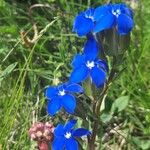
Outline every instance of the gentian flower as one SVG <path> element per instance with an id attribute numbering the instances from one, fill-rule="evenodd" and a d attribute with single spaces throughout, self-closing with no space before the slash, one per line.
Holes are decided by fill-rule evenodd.
<path id="1" fill-rule="evenodd" d="M 57 111 L 59 111 L 61 107 L 65 107 L 64 108 L 67 112 L 72 114 L 72 112 L 73 114 L 76 106 L 76 102 L 75 97 L 71 94 L 74 93 L 79 93 L 83 92 L 83 88 L 79 85 L 75 83 L 65 83 L 58 86 L 54 87 L 48 87 L 46 90 L 46 94 L 45 94 L 47 99 L 49 100 L 48 105 L 48 113 L 51 115 L 55 115 Z"/>
<path id="2" fill-rule="evenodd" d="M 108 68 L 106 62 L 101 60 L 97 58 L 98 52 L 98 46 L 96 41 L 93 36 L 89 36 L 87 42 L 85 43 L 84 50 L 84 54 L 77 54 L 74 58 L 72 64 L 72 65 L 74 69 L 70 76 L 70 81 L 73 82 L 78 83 L 84 80 L 89 77 L 90 77 L 93 83 L 98 87 L 103 86 L 106 80 L 106 71 Z"/>
<path id="3" fill-rule="evenodd" d="M 65 150 L 78 150 L 78 143 L 75 138 L 82 137 L 80 136 L 85 136 L 91 134 L 88 130 L 83 128 L 79 128 L 74 130 L 73 129 L 77 121 L 75 120 L 72 120 L 68 121 L 65 125 L 59 124 L 58 124 L 54 131 L 54 140 L 52 144 L 52 149 L 55 150 L 64 150 L 65 147 Z"/>
<path id="4" fill-rule="evenodd" d="M 107 5 L 101 6 L 95 9 L 94 15 L 93 17 L 95 22 L 96 22 L 95 26 L 93 30 L 93 32 L 99 32 L 103 30 L 112 28 L 113 27 L 117 27 L 119 34 L 123 35 L 127 34 L 132 30 L 134 23 L 133 18 L 133 14 L 130 8 L 129 8 L 124 4 L 109 4 Z"/>
<path id="5" fill-rule="evenodd" d="M 124 35 L 129 33 L 132 29 L 134 25 L 133 17 L 133 13 L 131 9 L 124 4 L 108 4 L 95 8 L 97 9 L 90 8 L 76 16 L 73 26 L 73 31 L 77 33 L 79 37 L 80 36 L 85 36 L 89 33 L 91 32 L 96 33 L 106 29 L 111 29 L 109 28 L 117 27 L 119 34 Z"/>
<path id="6" fill-rule="evenodd" d="M 84 36 L 86 35 L 93 29 L 94 25 L 93 14 L 94 16 L 94 9 L 92 8 L 87 9 L 85 12 L 82 12 L 78 15 L 76 16 L 73 27 L 73 32 L 75 32 L 80 36 Z"/>

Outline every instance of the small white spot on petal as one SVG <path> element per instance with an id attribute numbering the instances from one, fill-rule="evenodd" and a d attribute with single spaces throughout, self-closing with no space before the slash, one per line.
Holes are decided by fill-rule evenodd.
<path id="1" fill-rule="evenodd" d="M 95 66 L 94 61 L 89 62 L 91 61 L 87 61 L 87 62 L 86 66 L 90 69 L 91 69 Z"/>
<path id="2" fill-rule="evenodd" d="M 71 137 L 71 133 L 70 132 L 66 132 L 65 136 L 64 134 L 65 138 L 69 139 Z"/>
<path id="3" fill-rule="evenodd" d="M 85 13 L 85 17 L 90 19 L 93 20 L 94 20 L 94 18 L 92 14 L 92 13 L 91 9 L 89 14 Z"/>
<path id="4" fill-rule="evenodd" d="M 116 12 L 117 14 L 121 14 L 121 13 L 120 9 L 117 9 Z"/>
<path id="5" fill-rule="evenodd" d="M 117 17 L 121 14 L 121 10 L 120 9 L 114 10 L 113 8 L 112 13 L 112 14 L 116 16 Z"/>
<path id="6" fill-rule="evenodd" d="M 63 90 L 61 91 L 59 91 L 59 95 L 62 96 L 66 95 L 65 94 L 65 91 Z"/>

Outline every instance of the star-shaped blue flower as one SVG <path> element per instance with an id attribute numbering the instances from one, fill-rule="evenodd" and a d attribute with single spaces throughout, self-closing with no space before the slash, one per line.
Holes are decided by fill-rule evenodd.
<path id="1" fill-rule="evenodd" d="M 79 93 L 83 92 L 83 88 L 79 85 L 75 83 L 65 83 L 58 86 L 54 87 L 48 87 L 46 90 L 46 91 L 45 95 L 48 100 L 49 100 L 48 103 L 48 113 L 51 115 L 55 115 L 57 111 L 58 111 L 62 108 L 60 107 L 64 107 L 64 108 L 67 112 L 72 114 L 72 112 L 73 114 L 76 106 L 76 102 L 75 97 L 71 94 L 74 93 Z"/>
<path id="2" fill-rule="evenodd" d="M 59 124 L 58 124 L 54 131 L 54 140 L 52 144 L 52 149 L 55 150 L 64 150 L 65 147 L 65 150 L 78 150 L 78 143 L 75 138 L 81 137 L 82 136 L 86 136 L 92 134 L 87 129 L 81 128 L 75 129 L 75 130 L 73 129 L 77 121 L 75 120 L 72 120 L 68 121 L 65 125 Z"/>
<path id="3" fill-rule="evenodd" d="M 116 27 L 118 30 L 119 34 L 124 35 L 129 33 L 132 29 L 134 25 L 133 17 L 133 13 L 131 9 L 124 4 L 106 4 L 108 5 L 101 6 L 95 9 L 93 18 L 96 23 L 94 28 L 93 31 L 94 32 L 99 32 L 103 30 L 113 28 L 111 27 Z"/>
<path id="4" fill-rule="evenodd" d="M 98 87 L 103 86 L 106 80 L 106 72 L 108 69 L 106 62 L 101 60 L 97 58 L 98 52 L 98 46 L 96 41 L 93 36 L 89 36 L 87 42 L 85 44 L 84 49 L 84 53 L 83 55 L 77 54 L 74 58 L 72 64 L 74 70 L 73 71 L 70 76 L 70 81 L 73 82 L 78 83 L 84 80 L 89 77 L 90 77 L 93 83 Z"/>

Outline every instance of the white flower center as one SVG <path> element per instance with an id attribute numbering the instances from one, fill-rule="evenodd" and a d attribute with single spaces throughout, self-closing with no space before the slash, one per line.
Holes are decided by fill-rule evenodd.
<path id="1" fill-rule="evenodd" d="M 64 134 L 65 138 L 69 139 L 71 137 L 71 133 L 70 132 L 66 132 L 65 136 Z"/>
<path id="2" fill-rule="evenodd" d="M 93 16 L 89 16 L 89 19 L 94 20 L 94 17 Z"/>
<path id="3" fill-rule="evenodd" d="M 59 91 L 59 95 L 62 96 L 66 95 L 65 94 L 65 91 L 63 90 L 61 91 Z"/>
<path id="4" fill-rule="evenodd" d="M 116 16 L 117 17 L 121 14 L 121 10 L 119 9 L 115 10 L 112 10 L 112 14 Z"/>
<path id="5" fill-rule="evenodd" d="M 94 66 L 94 61 L 89 62 L 91 61 L 87 61 L 87 62 L 86 66 L 90 69 L 92 69 L 95 65 Z"/>
<path id="6" fill-rule="evenodd" d="M 85 13 L 85 17 L 90 19 L 93 20 L 94 20 L 94 18 L 92 14 L 92 12 L 91 10 L 89 14 Z"/>
<path id="7" fill-rule="evenodd" d="M 85 15 L 85 17 L 90 19 L 93 20 L 94 20 L 93 16 L 92 15 L 88 16 L 90 15 Z"/>

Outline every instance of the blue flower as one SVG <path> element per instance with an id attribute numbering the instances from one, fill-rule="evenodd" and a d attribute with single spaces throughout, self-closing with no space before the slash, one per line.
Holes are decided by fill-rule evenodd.
<path id="1" fill-rule="evenodd" d="M 89 77 L 90 77 L 93 83 L 98 87 L 103 86 L 106 80 L 106 70 L 108 70 L 108 68 L 106 62 L 101 60 L 97 58 L 98 52 L 98 47 L 97 43 L 94 38 L 93 36 L 90 36 L 85 44 L 84 49 L 84 53 L 83 55 L 77 54 L 74 58 L 72 64 L 72 65 L 74 69 L 70 76 L 70 81 L 73 82 L 78 83 L 84 80 Z"/>
<path id="2" fill-rule="evenodd" d="M 111 27 L 116 27 L 118 30 L 119 34 L 124 35 L 129 33 L 132 29 L 134 25 L 133 16 L 133 14 L 130 8 L 129 8 L 124 4 L 110 4 L 102 6 L 101 6 L 95 9 L 94 15 L 93 17 L 95 22 L 96 22 L 95 26 L 93 30 L 93 32 L 99 32 L 103 30 L 113 28 Z"/>
<path id="3" fill-rule="evenodd" d="M 87 9 L 85 12 L 82 12 L 78 15 L 76 16 L 73 26 L 73 32 L 75 32 L 80 36 L 84 36 L 88 34 L 90 32 L 91 32 L 94 26 L 93 16 L 94 14 L 94 9 L 92 8 Z"/>
<path id="4" fill-rule="evenodd" d="M 77 33 L 80 36 L 84 36 L 91 32 L 96 33 L 106 29 L 109 29 L 115 27 L 118 29 L 119 34 L 124 35 L 130 32 L 132 29 L 134 25 L 133 17 L 133 13 L 131 9 L 129 8 L 124 4 L 108 4 L 95 8 L 97 9 L 90 8 L 88 9 L 84 12 L 82 12 L 78 15 L 76 17 L 74 21 L 73 27 L 73 31 Z"/>
<path id="5" fill-rule="evenodd" d="M 73 129 L 77 121 L 75 120 L 72 120 L 68 121 L 65 125 L 59 124 L 58 124 L 54 131 L 54 140 L 52 144 L 52 149 L 55 150 L 64 150 L 65 147 L 65 150 L 78 150 L 78 143 L 75 138 L 77 138 L 83 136 L 89 135 L 92 134 L 88 130 L 83 128 L 79 128 L 74 130 Z"/>
<path id="6" fill-rule="evenodd" d="M 65 83 L 58 86 L 54 87 L 48 87 L 46 90 L 46 91 L 45 95 L 48 100 L 49 100 L 48 103 L 48 113 L 51 115 L 55 115 L 57 111 L 59 111 L 61 107 L 65 107 L 64 108 L 67 112 L 72 114 L 72 112 L 73 114 L 76 106 L 76 102 L 75 97 L 71 94 L 75 92 L 79 93 L 83 92 L 83 88 L 79 85 L 75 83 Z"/>

